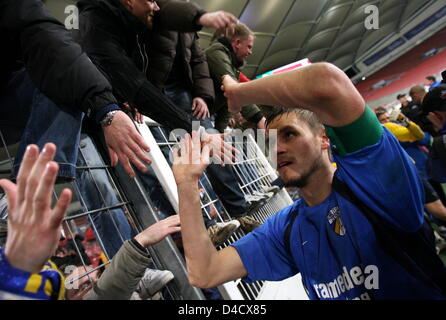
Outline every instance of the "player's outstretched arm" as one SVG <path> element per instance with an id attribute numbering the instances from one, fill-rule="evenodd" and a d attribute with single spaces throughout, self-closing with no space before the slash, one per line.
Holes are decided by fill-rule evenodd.
<path id="1" fill-rule="evenodd" d="M 315 112 L 323 124 L 335 127 L 345 126 L 355 121 L 364 113 L 365 103 L 361 96 L 345 73 L 332 64 L 326 63 L 318 63 L 298 69 L 245 83 L 239 83 L 228 76 L 224 77 L 222 89 L 228 99 L 228 105 L 231 112 L 238 112 L 242 106 L 253 103 L 263 105 L 278 106 L 292 108 L 303 108 Z"/>

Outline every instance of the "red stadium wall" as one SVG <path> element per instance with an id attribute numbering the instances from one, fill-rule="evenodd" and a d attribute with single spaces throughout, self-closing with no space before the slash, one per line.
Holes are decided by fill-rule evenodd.
<path id="1" fill-rule="evenodd" d="M 434 75 L 446 69 L 446 27 L 433 36 L 411 50 L 393 62 L 363 81 L 356 85 L 357 89 L 368 103 L 378 99 L 401 91 L 423 82 L 425 77 L 429 75 Z M 425 53 L 433 49 L 443 47 L 443 50 L 431 57 L 424 57 Z M 378 89 L 373 89 L 373 86 L 383 80 L 390 82 L 388 85 Z"/>

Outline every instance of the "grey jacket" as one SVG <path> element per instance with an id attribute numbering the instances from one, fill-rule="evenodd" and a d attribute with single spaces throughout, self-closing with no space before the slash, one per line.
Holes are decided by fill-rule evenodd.
<path id="1" fill-rule="evenodd" d="M 111 262 L 92 289 L 84 298 L 84 300 L 129 300 L 132 294 L 136 289 L 140 280 L 144 274 L 145 270 L 152 261 L 147 252 L 143 251 L 134 244 L 131 240 L 126 240 L 118 252 L 113 258 Z"/>

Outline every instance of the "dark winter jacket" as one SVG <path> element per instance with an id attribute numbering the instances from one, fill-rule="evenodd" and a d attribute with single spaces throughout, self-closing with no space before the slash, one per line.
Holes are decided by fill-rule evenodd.
<path id="1" fill-rule="evenodd" d="M 155 27 L 148 44 L 149 60 L 149 68 L 148 77 L 150 81 L 160 88 L 164 86 L 168 80 L 171 71 L 176 57 L 180 64 L 176 67 L 180 67 L 184 82 L 183 83 L 187 89 L 191 91 L 193 97 L 199 97 L 204 99 L 209 106 L 213 104 L 215 96 L 212 79 L 210 78 L 208 65 L 204 54 L 199 44 L 197 33 L 182 33 Z"/>
<path id="2" fill-rule="evenodd" d="M 190 132 L 192 123 L 192 117 L 177 107 L 157 88 L 148 80 L 146 74 L 148 70 L 148 56 L 145 49 L 151 31 L 122 5 L 119 0 L 83 0 L 77 3 L 81 14 L 79 19 L 80 27 L 81 44 L 93 62 L 106 76 L 112 85 L 115 96 L 122 102 L 128 102 L 136 107 L 142 113 L 170 129 L 182 128 Z M 155 14 L 154 26 L 159 25 L 169 30 L 176 29 L 186 32 L 193 32 L 199 30 L 198 19 L 204 12 L 193 3 L 163 0 L 159 0 L 160 11 Z"/>
<path id="3" fill-rule="evenodd" d="M 98 110 L 116 101 L 112 93 L 110 84 L 91 62 L 78 44 L 75 43 L 63 24 L 53 17 L 40 0 L 0 0 L 0 38 L 3 44 L 2 49 L 2 58 L 0 62 L 0 89 L 5 87 L 13 72 L 25 67 L 36 87 L 57 104 L 64 105 L 70 108 L 81 110 L 92 116 Z"/>

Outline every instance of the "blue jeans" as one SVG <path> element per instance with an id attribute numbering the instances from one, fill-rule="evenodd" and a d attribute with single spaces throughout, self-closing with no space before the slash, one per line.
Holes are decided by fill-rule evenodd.
<path id="1" fill-rule="evenodd" d="M 80 152 L 77 163 L 76 180 L 78 187 L 75 191 L 85 210 L 89 211 L 114 206 L 123 201 L 119 198 L 117 192 L 113 187 L 106 170 L 102 168 L 92 169 L 83 168 L 81 167 L 105 166 L 105 164 L 95 147 L 90 137 L 83 134 L 80 143 Z M 97 234 L 95 234 L 101 238 L 103 247 L 109 258 L 112 258 L 120 248 L 125 240 L 131 239 L 135 234 L 130 225 L 122 207 L 106 210 L 90 214 L 96 228 Z"/>
<path id="2" fill-rule="evenodd" d="M 222 166 L 214 164 L 210 164 L 207 169 L 206 172 L 212 185 L 213 189 L 220 199 L 230 215 L 234 217 L 240 217 L 246 215 L 248 206 L 242 193 L 237 183 L 237 178 L 232 166 Z M 173 83 L 166 86 L 165 89 L 166 95 L 179 107 L 185 111 L 192 114 L 192 97 L 191 92 L 178 83 Z M 211 119 L 207 118 L 199 122 L 206 129 L 214 129 Z"/>
<path id="3" fill-rule="evenodd" d="M 37 144 L 41 150 L 47 141 L 54 143 L 57 147 L 57 152 L 54 160 L 59 163 L 59 180 L 70 180 L 75 177 L 77 153 L 77 148 L 83 116 L 81 111 L 68 109 L 62 106 L 58 106 L 37 89 L 25 69 L 13 74 L 7 86 L 0 94 L 0 109 L 1 129 L 8 145 L 20 141 L 13 168 L 13 177 L 17 176 L 21 161 L 28 145 Z"/>
<path id="4" fill-rule="evenodd" d="M 171 83 L 165 86 L 165 93 L 170 100 L 177 106 L 186 112 L 192 115 L 192 105 L 193 98 L 191 92 L 184 87 L 184 86 L 177 82 Z M 206 118 L 202 120 L 198 120 L 195 116 L 192 116 L 193 121 L 200 121 L 200 125 L 207 129 L 214 128 L 210 118 Z"/>

